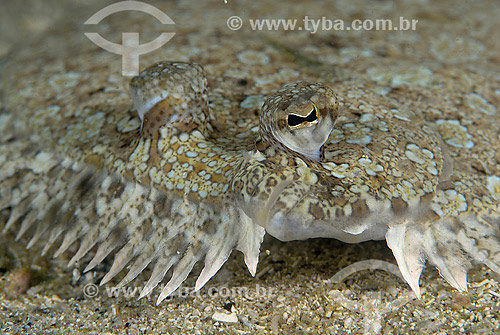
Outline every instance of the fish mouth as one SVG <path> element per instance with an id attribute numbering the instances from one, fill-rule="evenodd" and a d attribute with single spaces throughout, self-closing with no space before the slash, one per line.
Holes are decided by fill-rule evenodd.
<path id="1" fill-rule="evenodd" d="M 324 214 L 321 218 L 312 210 L 313 206 L 327 208 L 332 202 L 324 200 L 335 196 L 316 189 L 321 185 L 304 182 L 287 180 L 277 184 L 265 201 L 257 201 L 253 199 L 241 204 L 245 213 L 257 224 L 265 228 L 266 232 L 281 241 L 302 240 L 313 238 L 334 238 L 347 243 L 357 243 L 370 240 L 384 240 L 388 227 L 388 223 L 396 218 L 390 210 L 385 210 L 375 213 L 369 213 L 361 218 L 355 214 L 347 215 L 328 216 Z M 343 212 L 331 206 L 328 212 L 335 213 Z"/>
<path id="2" fill-rule="evenodd" d="M 296 216 L 286 216 L 279 212 L 274 214 L 264 227 L 269 234 L 282 241 L 303 240 L 311 238 L 334 238 L 343 242 L 350 243 L 358 243 L 371 240 L 384 240 L 388 228 L 388 224 L 382 221 L 378 223 L 370 222 L 367 224 L 363 222 L 358 223 L 352 222 L 348 225 L 342 222 L 336 221 L 308 220 L 304 217 Z"/>

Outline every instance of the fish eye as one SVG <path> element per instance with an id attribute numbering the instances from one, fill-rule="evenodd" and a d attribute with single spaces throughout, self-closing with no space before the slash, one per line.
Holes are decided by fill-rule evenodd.
<path id="1" fill-rule="evenodd" d="M 315 123 L 316 120 L 317 122 L 317 110 L 315 105 L 313 103 L 311 112 L 306 116 L 304 117 L 296 114 L 290 113 L 287 118 L 287 122 L 289 127 L 293 129 L 302 127 L 306 126 L 311 123 Z"/>

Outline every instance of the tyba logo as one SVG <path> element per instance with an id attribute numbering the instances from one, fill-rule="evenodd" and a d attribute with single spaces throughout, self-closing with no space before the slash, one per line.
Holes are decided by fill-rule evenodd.
<path id="1" fill-rule="evenodd" d="M 387 292 L 366 290 L 359 296 L 355 298 L 350 296 L 355 292 L 346 289 L 352 294 L 345 294 L 344 290 L 333 289 L 329 292 L 329 296 L 346 308 L 353 312 L 361 314 L 362 318 L 362 328 L 361 330 L 363 334 L 379 334 L 383 326 L 383 316 L 400 308 L 417 297 L 409 289 L 404 292 L 400 292 L 397 298 L 391 296 L 393 292 Z M 372 271 L 377 270 L 383 271 L 394 275 L 404 280 L 397 266 L 391 263 L 380 260 L 371 259 L 354 263 L 339 271 L 331 278 L 327 282 L 334 284 L 339 284 L 352 275 L 358 272 L 368 270 Z"/>
<path id="2" fill-rule="evenodd" d="M 155 40 L 143 44 L 139 44 L 139 32 L 122 32 L 122 44 L 117 44 L 107 40 L 97 33 L 88 32 L 84 34 L 94 43 L 100 47 L 112 53 L 122 55 L 122 76 L 136 76 L 139 72 L 139 56 L 156 50 L 166 44 L 176 33 L 161 33 Z M 175 24 L 175 22 L 166 14 L 157 8 L 149 4 L 137 1 L 122 1 L 108 6 L 102 9 L 90 17 L 84 24 L 99 24 L 105 18 L 120 11 L 140 11 L 149 14 L 157 19 L 163 24 Z"/>

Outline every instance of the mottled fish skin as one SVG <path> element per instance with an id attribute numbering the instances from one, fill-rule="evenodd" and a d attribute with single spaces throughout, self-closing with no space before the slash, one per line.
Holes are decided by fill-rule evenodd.
<path id="1" fill-rule="evenodd" d="M 419 216 L 428 205 L 435 193 L 443 166 L 442 154 L 438 135 L 423 122 L 418 120 L 406 121 L 393 117 L 390 113 L 366 114 L 356 117 L 347 110 L 335 113 L 337 121 L 322 149 L 321 158 L 316 161 L 277 143 L 273 131 L 261 116 L 261 132 L 264 143 L 256 144 L 262 156 L 247 164 L 235 180 L 235 193 L 241 197 L 247 213 L 270 233 L 282 240 L 292 240 L 319 237 L 333 237 L 348 242 L 358 242 L 374 239 L 383 239 L 387 228 L 387 222 L 398 221 Z M 288 109 L 290 102 L 299 99 L 315 99 L 303 91 L 323 91 L 333 96 L 332 90 L 320 84 L 290 84 L 268 99 L 263 108 L 263 114 L 279 114 L 281 109 Z M 286 119 L 282 122 L 270 123 L 275 128 L 287 128 Z"/>
<path id="2" fill-rule="evenodd" d="M 485 264 L 500 273 L 500 172 L 498 166 L 489 168 L 486 174 L 474 173 L 462 160 L 464 150 L 482 150 L 485 154 L 497 151 L 496 129 L 485 129 L 471 136 L 465 127 L 450 120 L 425 121 L 418 113 L 396 111 L 382 105 L 359 108 L 362 96 L 337 96 L 334 88 L 320 83 L 291 83 L 268 97 L 260 113 L 260 123 L 246 129 L 238 129 L 238 136 L 222 136 L 218 125 L 225 122 L 224 116 L 209 106 L 206 78 L 200 65 L 180 62 L 160 62 L 149 67 L 131 81 L 130 92 L 138 117 L 125 110 L 59 110 L 55 108 L 8 110 L 0 114 L 0 209 L 9 212 L 4 232 L 19 224 L 18 239 L 29 231 L 33 236 L 28 246 L 43 238 L 45 254 L 56 241 L 61 241 L 55 255 L 60 254 L 76 241 L 80 241 L 78 250 L 69 263 L 73 265 L 97 245 L 97 252 L 85 270 L 90 270 L 117 248 L 111 268 L 101 282 L 107 283 L 126 266 L 131 265 L 121 285 L 133 279 L 151 263 L 154 272 L 140 295 L 146 296 L 161 282 L 169 269 L 173 267 L 173 275 L 158 298 L 158 304 L 181 285 L 197 261 L 204 261 L 205 266 L 196 283 L 196 289 L 201 288 L 221 267 L 234 249 L 243 251 L 249 271 L 255 275 L 260 247 L 265 231 L 284 241 L 317 237 L 329 237 L 352 243 L 375 239 L 386 239 L 395 256 L 402 273 L 416 294 L 420 294 L 418 280 L 426 260 L 435 265 L 446 280 L 458 290 L 467 290 L 466 273 L 473 261 Z M 482 121 L 498 124 L 498 115 L 486 115 Z M 64 132 L 57 127 L 66 124 Z"/>

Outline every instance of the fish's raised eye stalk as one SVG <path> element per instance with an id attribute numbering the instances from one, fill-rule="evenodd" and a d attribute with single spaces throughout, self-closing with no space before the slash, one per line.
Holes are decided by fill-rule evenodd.
<path id="1" fill-rule="evenodd" d="M 338 111 L 337 100 L 332 90 L 326 86 L 318 83 L 303 83 L 299 82 L 286 86 L 275 94 L 269 97 L 263 107 L 260 119 L 260 135 L 267 142 L 285 150 L 288 149 L 300 154 L 305 158 L 315 161 L 319 161 L 321 148 L 327 140 L 334 126 Z"/>

